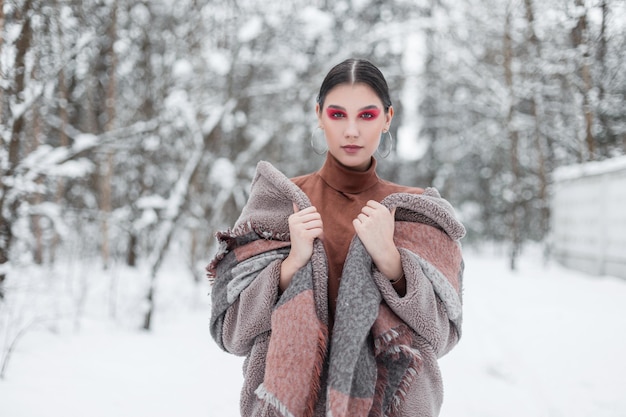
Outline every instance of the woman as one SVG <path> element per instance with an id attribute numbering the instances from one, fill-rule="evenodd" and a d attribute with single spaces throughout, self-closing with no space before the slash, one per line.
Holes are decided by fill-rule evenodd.
<path id="1" fill-rule="evenodd" d="M 463 264 L 459 241 L 466 231 L 455 217 L 452 207 L 434 190 L 403 187 L 377 177 L 375 153 L 394 116 L 386 81 L 380 71 L 368 61 L 351 59 L 334 66 L 323 81 L 316 104 L 316 114 L 327 145 L 327 158 L 320 171 L 290 180 L 265 161 L 258 164 L 249 199 L 233 229 L 216 234 L 222 247 L 208 268 L 212 286 L 211 334 L 223 350 L 245 357 L 241 410 L 242 416 L 437 416 L 442 402 L 443 390 L 437 360 L 457 343 L 461 332 L 461 295 Z"/>

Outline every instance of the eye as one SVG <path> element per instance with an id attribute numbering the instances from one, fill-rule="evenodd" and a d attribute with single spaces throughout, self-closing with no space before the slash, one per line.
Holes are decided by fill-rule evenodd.
<path id="1" fill-rule="evenodd" d="M 370 109 L 372 110 L 367 110 L 360 113 L 358 114 L 359 118 L 366 120 L 372 120 L 376 118 L 377 118 L 380 113 L 380 111 L 376 109 Z"/>
<path id="2" fill-rule="evenodd" d="M 339 110 L 331 108 L 327 109 L 327 114 L 329 118 L 334 119 L 341 119 L 346 117 L 347 116 L 346 113 L 340 110 Z"/>

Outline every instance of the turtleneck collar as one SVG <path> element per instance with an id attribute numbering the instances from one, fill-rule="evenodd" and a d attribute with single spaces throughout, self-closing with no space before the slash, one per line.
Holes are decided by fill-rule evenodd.
<path id="1" fill-rule="evenodd" d="M 369 168 L 365 172 L 352 170 L 344 166 L 334 157 L 328 151 L 325 163 L 318 172 L 321 178 L 332 188 L 343 193 L 356 194 L 367 190 L 375 185 L 379 182 L 379 178 L 376 173 L 376 159 L 372 157 L 372 162 Z"/>

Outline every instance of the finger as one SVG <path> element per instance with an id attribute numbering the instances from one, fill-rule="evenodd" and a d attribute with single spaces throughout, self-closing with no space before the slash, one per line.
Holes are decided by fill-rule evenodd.
<path id="1" fill-rule="evenodd" d="M 302 224 L 302 228 L 303 226 L 304 230 L 323 229 L 323 224 L 320 218 L 312 221 L 304 222 Z"/>
<path id="2" fill-rule="evenodd" d="M 321 222 L 321 216 L 317 213 L 312 213 L 308 214 L 299 214 L 295 216 L 292 220 L 295 224 L 308 224 L 314 222 Z"/>
<path id="3" fill-rule="evenodd" d="M 299 212 L 300 211 L 298 207 L 295 203 L 292 202 L 294 214 Z"/>
<path id="4" fill-rule="evenodd" d="M 370 206 L 364 206 L 361 211 L 361 213 L 367 215 L 365 216 L 370 216 L 374 214 L 376 211 L 376 209 Z"/>
<path id="5" fill-rule="evenodd" d="M 321 237 L 323 233 L 323 229 L 321 228 L 313 228 L 315 229 L 311 229 L 307 230 L 307 232 L 308 236 L 312 239 L 316 238 Z"/>
<path id="6" fill-rule="evenodd" d="M 316 207 L 312 206 L 311 206 L 309 207 L 308 207 L 298 211 L 298 213 L 302 214 L 303 215 L 313 213 L 317 213 L 317 211 Z"/>
<path id="7" fill-rule="evenodd" d="M 306 221 L 317 218 L 321 218 L 319 213 L 314 208 L 310 207 L 309 208 L 303 209 L 299 211 L 295 212 L 289 216 L 290 222 L 301 222 Z"/>
<path id="8" fill-rule="evenodd" d="M 366 205 L 367 206 L 376 209 L 385 207 L 384 205 L 374 200 L 369 200 Z"/>
<path id="9" fill-rule="evenodd" d="M 318 227 L 316 228 L 308 229 L 304 229 L 297 232 L 296 234 L 298 238 L 308 242 L 312 242 L 315 238 L 317 238 L 321 237 L 323 233 L 323 229 Z"/>

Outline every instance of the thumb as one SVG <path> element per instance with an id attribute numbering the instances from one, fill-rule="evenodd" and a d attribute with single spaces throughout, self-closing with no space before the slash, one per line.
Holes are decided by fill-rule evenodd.
<path id="1" fill-rule="evenodd" d="M 298 207 L 295 203 L 292 202 L 293 208 L 294 213 L 296 213 L 300 211 Z"/>
<path id="2" fill-rule="evenodd" d="M 397 207 L 395 207 L 391 210 L 391 214 L 394 219 L 395 219 L 395 215 Z"/>

